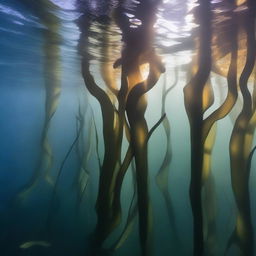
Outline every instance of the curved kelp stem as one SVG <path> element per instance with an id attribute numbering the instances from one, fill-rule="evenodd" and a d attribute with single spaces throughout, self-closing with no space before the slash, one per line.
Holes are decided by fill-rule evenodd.
<path id="1" fill-rule="evenodd" d="M 24 198 L 31 192 L 38 182 L 43 176 L 49 184 L 53 185 L 53 182 L 50 173 L 53 163 L 53 154 L 48 138 L 48 133 L 53 115 L 56 111 L 61 90 L 60 71 L 60 46 L 59 48 L 60 37 L 58 33 L 60 22 L 59 18 L 54 13 L 59 9 L 52 2 L 45 0 L 47 1 L 38 1 L 34 6 L 33 10 L 46 28 L 43 35 L 45 40 L 44 47 L 45 60 L 44 67 L 45 90 L 46 94 L 45 103 L 45 117 L 42 134 L 41 135 L 41 146 L 39 159 L 33 174 L 29 181 L 18 193 L 18 197 Z M 31 5 L 31 1 L 24 1 Z"/>
<path id="2" fill-rule="evenodd" d="M 256 146 L 254 146 L 249 155 L 247 163 L 247 171 L 250 172 L 251 170 L 251 164 L 255 150 L 256 150 Z"/>
<path id="3" fill-rule="evenodd" d="M 156 56 L 151 46 L 147 41 L 149 32 L 147 28 L 152 26 L 152 22 L 147 20 L 151 13 L 145 17 L 146 19 L 142 27 L 144 35 L 146 31 L 146 37 L 138 48 L 131 45 L 132 31 L 126 32 L 127 27 L 125 24 L 128 20 L 125 14 L 121 11 L 121 16 L 115 18 L 118 24 L 124 33 L 123 37 L 129 41 L 126 45 L 132 51 L 123 51 L 122 58 L 114 63 L 114 69 L 121 65 L 121 85 L 118 91 L 108 77 L 111 74 L 105 74 L 104 65 L 101 65 L 102 76 L 108 89 L 114 94 L 118 102 L 117 109 L 110 95 L 97 85 L 91 73 L 88 51 L 81 51 L 82 55 L 82 72 L 85 84 L 90 94 L 94 96 L 100 104 L 102 116 L 103 128 L 104 150 L 104 158 L 101 168 L 98 195 L 96 206 L 97 218 L 97 223 L 93 237 L 91 255 L 97 255 L 102 252 L 104 242 L 121 221 L 121 206 L 120 199 L 122 183 L 126 172 L 134 155 L 135 157 L 137 178 L 139 199 L 138 200 L 140 219 L 140 227 L 141 241 L 145 240 L 142 236 L 147 236 L 148 232 L 145 227 L 148 223 L 148 218 L 146 215 L 146 223 L 143 219 L 144 213 L 148 214 L 148 205 L 146 201 L 146 210 L 143 209 L 144 199 L 149 200 L 143 195 L 145 188 L 143 182 L 147 184 L 147 180 L 142 181 L 143 175 L 137 174 L 140 172 L 147 172 L 147 152 L 148 132 L 144 113 L 146 105 L 144 98 L 136 108 L 139 118 L 135 122 L 133 114 L 129 112 L 133 108 L 132 104 L 138 105 L 140 97 L 150 89 L 155 84 L 158 79 L 159 68 L 161 65 L 160 58 Z M 131 142 L 123 161 L 121 161 L 121 150 L 123 135 L 123 129 L 127 126 L 125 120 L 125 112 L 127 112 L 131 131 L 129 136 Z M 140 65 L 144 63 L 150 63 L 150 73 L 149 77 L 142 86 L 146 90 L 140 91 L 141 76 Z M 144 128 L 140 129 L 143 142 L 143 146 L 138 145 L 138 138 L 136 138 L 137 126 L 142 121 Z M 80 44 L 80 48 L 84 49 L 82 43 L 86 35 L 86 31 L 83 25 L 85 22 L 80 20 L 81 37 Z M 147 255 L 145 243 L 141 242 L 143 250 L 143 255 Z M 132 49 L 137 49 L 134 53 Z M 121 19 L 125 17 L 126 21 Z M 106 44 L 104 49 L 106 50 Z"/>
<path id="4" fill-rule="evenodd" d="M 96 208 L 98 219 L 95 235 L 94 248 L 101 248 L 102 244 L 109 234 L 117 223 L 113 223 L 112 216 L 112 189 L 114 180 L 114 176 L 117 165 L 117 159 L 120 159 L 119 155 L 121 150 L 119 146 L 120 134 L 119 135 L 115 133 L 114 125 L 114 121 L 115 109 L 106 93 L 100 88 L 96 85 L 94 80 L 90 73 L 89 68 L 89 64 L 85 57 L 82 61 L 82 71 L 86 86 L 89 91 L 99 102 L 101 106 L 102 115 L 103 121 L 103 132 L 105 151 L 104 158 L 101 169 L 99 185 L 99 189 L 97 203 Z"/>
<path id="5" fill-rule="evenodd" d="M 126 164 L 121 164 L 121 151 L 125 113 L 125 103 L 128 87 L 127 81 L 126 77 L 122 75 L 121 80 L 121 86 L 116 96 L 118 101 L 118 109 L 116 109 L 107 93 L 97 85 L 90 71 L 89 66 L 90 66 L 87 54 L 85 52 L 82 59 L 82 72 L 85 84 L 88 90 L 99 102 L 101 109 L 103 125 L 104 153 L 104 158 L 101 167 L 98 195 L 96 205 L 97 219 L 97 223 L 92 242 L 92 252 L 90 253 L 97 255 L 98 251 L 102 250 L 103 243 L 109 235 L 120 222 L 121 215 L 120 211 L 116 211 L 113 204 L 114 198 L 114 192 L 117 174 L 120 172 L 120 168 L 129 168 Z M 83 33 L 83 28 L 81 28 L 81 29 Z"/>
<path id="6" fill-rule="evenodd" d="M 216 255 L 216 237 L 216 207 L 215 188 L 214 180 L 213 176 L 211 172 L 211 155 L 216 135 L 216 121 L 225 117 L 231 111 L 234 106 L 236 102 L 238 97 L 237 86 L 237 58 L 238 44 L 237 39 L 238 31 L 236 21 L 236 13 L 234 12 L 235 6 L 234 6 L 229 12 L 230 19 L 230 23 L 228 31 L 226 35 L 230 40 L 230 44 L 231 58 L 229 67 L 227 75 L 228 91 L 227 95 L 224 101 L 221 106 L 214 111 L 209 116 L 205 118 L 203 126 L 204 152 L 202 185 L 204 190 L 203 196 L 204 220 L 204 230 L 205 248 L 206 252 L 210 255 Z"/>
<path id="7" fill-rule="evenodd" d="M 230 46 L 231 58 L 229 67 L 227 75 L 228 91 L 227 95 L 222 105 L 214 111 L 209 116 L 205 118 L 204 122 L 203 133 L 203 137 L 205 140 L 212 126 L 216 121 L 221 119 L 225 117 L 232 109 L 236 102 L 238 97 L 237 84 L 237 60 L 238 52 L 237 54 L 238 48 L 238 30 L 236 22 L 236 18 L 237 18 L 235 11 L 235 6 L 233 6 L 233 7 L 230 11 L 229 15 L 231 20 L 227 34 L 230 40 Z"/>
<path id="8" fill-rule="evenodd" d="M 130 27 L 130 23 L 122 8 L 121 3 L 115 14 L 116 23 L 123 32 L 123 40 L 125 44 L 121 58 L 115 62 L 114 67 L 122 66 L 122 76 L 127 77 L 129 89 L 126 106 L 126 111 L 130 127 L 130 141 L 135 159 L 137 188 L 139 220 L 139 228 L 141 251 L 141 255 L 145 256 L 151 254 L 150 245 L 151 219 L 150 204 L 148 186 L 148 158 L 147 154 L 148 130 L 147 123 L 144 115 L 147 104 L 144 94 L 152 88 L 158 80 L 160 73 L 164 72 L 164 68 L 159 57 L 156 55 L 152 45 L 152 29 L 155 19 L 155 12 L 158 1 L 149 3 L 145 1 L 141 1 L 139 5 L 135 8 L 134 13 L 137 18 L 141 20 L 142 25 L 134 29 Z M 143 82 L 141 71 L 141 66 L 145 63 L 149 65 L 149 74 L 147 79 Z M 139 36 L 142 40 L 136 40 Z"/>
<path id="9" fill-rule="evenodd" d="M 136 175 L 135 166 L 136 165 L 132 164 L 132 169 L 134 188 L 134 192 L 131 203 L 129 209 L 127 220 L 124 228 L 121 234 L 117 240 L 111 247 L 110 251 L 113 251 L 121 247 L 122 245 L 128 237 L 132 230 L 134 223 L 136 215 L 137 217 L 138 206 L 138 202 L 134 203 L 135 197 L 137 193 Z M 134 156 L 131 145 L 130 140 L 130 133 L 127 137 L 130 144 L 126 153 L 126 154 L 119 171 L 117 175 L 116 182 L 114 197 L 113 204 L 113 208 L 116 213 L 120 213 L 121 215 L 121 203 L 120 201 L 121 189 L 125 174 Z M 164 114 L 159 120 L 150 130 L 146 139 L 147 144 L 151 136 L 157 127 L 162 123 L 166 116 L 164 112 Z"/>
<path id="10" fill-rule="evenodd" d="M 214 179 L 211 168 L 212 152 L 216 136 L 216 130 L 217 125 L 215 120 L 206 138 L 205 139 L 203 135 L 204 149 L 203 154 L 202 177 L 202 196 L 203 222 L 203 226 L 204 244 L 206 255 L 215 255 L 216 245 L 217 244 L 216 237 L 216 199 Z M 214 96 L 212 86 L 210 78 L 204 87 L 203 94 L 203 114 L 213 105 L 214 101 Z M 203 125 L 206 124 L 204 120 Z M 223 106 L 222 104 L 220 108 Z"/>
<path id="11" fill-rule="evenodd" d="M 169 221 L 171 225 L 171 229 L 174 235 L 174 243 L 176 244 L 178 248 L 182 248 L 181 246 L 181 242 L 179 237 L 178 232 L 176 221 L 174 213 L 174 210 L 171 197 L 169 190 L 169 175 L 170 165 L 172 158 L 172 151 L 170 141 L 171 131 L 169 119 L 166 115 L 162 123 L 164 128 L 167 144 L 166 152 L 162 163 L 156 176 L 156 183 L 163 196 L 165 203 L 167 211 L 169 217 Z M 176 66 L 175 71 L 175 80 L 173 84 L 167 89 L 166 90 L 167 76 L 165 72 L 165 78 L 162 93 L 162 107 L 161 111 L 162 115 L 164 114 L 166 110 L 165 111 L 166 99 L 168 94 L 176 85 L 178 81 L 178 69 Z"/>
<path id="12" fill-rule="evenodd" d="M 184 88 L 185 106 L 190 121 L 191 141 L 191 173 L 190 192 L 190 196 L 193 218 L 193 225 L 194 249 L 193 256 L 202 256 L 204 252 L 203 225 L 203 217 L 201 195 L 202 179 L 203 157 L 204 144 L 203 137 L 203 91 L 211 70 L 211 18 L 210 1 L 200 0 L 198 8 L 198 15 L 200 27 L 199 28 L 199 41 L 198 64 L 198 68 L 197 72 L 188 85 Z"/>
<path id="13" fill-rule="evenodd" d="M 237 215 L 235 228 L 230 238 L 227 247 L 227 251 L 233 243 L 238 246 L 240 250 L 240 254 L 244 256 L 249 256 L 254 255 L 254 237 L 251 216 L 251 212 L 249 186 L 250 168 L 247 167 L 252 144 L 253 132 L 255 128 L 254 111 L 255 101 L 253 104 L 253 99 L 248 88 L 248 81 L 253 71 L 255 64 L 256 47 L 255 32 L 255 25 L 256 5 L 255 1 L 248 0 L 247 3 L 248 10 L 247 11 L 246 19 L 243 25 L 246 33 L 247 41 L 247 53 L 245 66 L 242 72 L 239 80 L 239 84 L 243 99 L 243 107 L 234 125 L 230 141 L 231 180 L 237 209 Z"/>
<path id="14" fill-rule="evenodd" d="M 211 67 L 211 18 L 210 4 L 205 1 L 204 3 L 200 2 L 197 13 L 199 17 L 200 30 L 199 37 L 198 69 L 196 74 L 188 85 L 184 89 L 186 110 L 189 118 L 191 130 L 191 180 L 190 193 L 192 209 L 194 221 L 194 255 L 201 255 L 204 253 L 203 232 L 202 204 L 201 199 L 201 189 L 202 185 L 204 145 L 210 131 L 215 122 L 223 118 L 232 110 L 237 98 L 237 84 L 236 80 L 237 74 L 237 30 L 235 22 L 235 15 L 234 8 L 230 11 L 229 38 L 231 38 L 231 59 L 227 76 L 228 88 L 228 93 L 222 105 L 212 112 L 209 116 L 204 119 L 203 118 L 204 113 L 212 103 L 204 97 L 211 99 L 210 90 L 205 90 L 207 86 L 206 82 L 210 73 Z"/>
<path id="15" fill-rule="evenodd" d="M 144 115 L 146 108 L 146 104 L 145 100 L 142 96 L 152 88 L 158 80 L 160 72 L 157 66 L 153 63 L 149 63 L 150 67 L 149 76 L 147 81 L 140 83 L 133 87 L 133 88 L 128 96 L 127 101 L 126 109 L 131 131 L 131 143 L 135 157 L 138 201 L 140 240 L 142 252 L 141 256 L 142 255 L 150 255 L 150 241 L 151 223 L 150 204 L 148 190 L 148 170 L 147 147 L 148 127 Z"/>
<path id="16" fill-rule="evenodd" d="M 104 80 L 106 87 L 110 93 L 108 93 L 109 97 L 112 99 L 113 105 L 115 102 L 116 98 L 115 98 L 118 94 L 117 83 L 115 75 L 116 70 L 114 69 L 112 64 L 110 60 L 111 56 L 111 50 L 110 43 L 111 43 L 109 35 L 111 31 L 110 30 L 110 24 L 102 26 L 101 46 L 101 65 L 100 63 L 101 73 L 102 79 Z"/>

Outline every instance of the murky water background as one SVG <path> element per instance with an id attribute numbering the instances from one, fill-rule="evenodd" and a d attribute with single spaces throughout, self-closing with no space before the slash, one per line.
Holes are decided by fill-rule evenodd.
<path id="1" fill-rule="evenodd" d="M 0 0 L 0 136 L 1 140 L 0 155 L 0 245 L 1 255 L 8 256 L 37 255 L 51 256 L 56 255 L 110 255 L 109 249 L 119 238 L 126 224 L 136 184 L 132 170 L 139 171 L 135 163 L 129 165 L 121 188 L 122 220 L 106 238 L 101 248 L 93 251 L 92 247 L 98 217 L 95 210 L 101 170 L 106 152 L 104 145 L 102 110 L 99 103 L 86 88 L 82 73 L 81 64 L 86 55 L 90 66 L 89 70 L 98 86 L 104 90 L 118 113 L 118 105 L 114 92 L 121 87 L 122 68 L 113 68 L 127 45 L 127 39 L 117 23 L 118 1 L 60 1 Z M 193 217 L 190 203 L 189 190 L 191 175 L 191 131 L 184 101 L 184 88 L 196 72 L 200 39 L 197 31 L 201 24 L 194 17 L 198 4 L 193 0 L 173 1 L 167 0 L 156 4 L 150 40 L 152 47 L 164 63 L 165 70 L 151 90 L 146 93 L 147 103 L 145 119 L 150 130 L 163 116 L 148 142 L 148 170 L 149 194 L 152 213 L 152 230 L 150 229 L 151 255 L 193 255 Z M 204 219 L 204 239 L 207 250 L 205 255 L 223 255 L 239 215 L 231 184 L 229 142 L 237 118 L 243 106 L 243 97 L 239 90 L 237 101 L 232 110 L 222 119 L 216 122 L 216 135 L 210 157 L 211 187 L 202 187 L 202 196 Z M 212 57 L 214 65 L 209 76 L 215 101 L 202 116 L 206 118 L 223 103 L 228 92 L 227 71 L 230 64 L 230 43 L 223 39 L 229 28 L 225 21 L 230 19 L 230 5 L 220 1 L 211 1 L 211 9 L 214 14 L 213 50 Z M 139 219 L 136 209 L 130 231 L 123 245 L 112 251 L 113 255 L 140 255 Z M 155 180 L 167 153 L 169 159 L 167 170 L 168 190 L 172 207 L 169 211 Z M 144 25 L 135 14 L 140 2 L 127 1 L 123 10 L 130 23 L 130 30 Z M 252 154 L 249 183 L 252 225 L 255 232 L 255 159 Z M 238 72 L 240 76 L 246 61 L 245 36 L 241 31 L 239 39 Z M 236 1 L 236 8 L 231 12 L 239 14 L 235 19 L 238 25 L 247 9 L 245 1 Z M 121 146 L 121 162 L 124 158 L 129 144 L 129 138 L 123 130 L 123 142 Z M 254 69 L 247 84 L 252 96 L 255 84 L 253 80 Z M 149 71 L 146 65 L 140 70 L 141 77 L 146 80 Z M 227 255 L 238 255 L 238 246 L 232 245 Z M 170 136 L 168 140 L 163 120 L 168 120 L 170 125 Z M 163 110 L 162 92 L 173 86 L 167 95 Z M 130 56 L 136 55 L 136 42 L 129 50 Z M 143 36 L 131 39 L 143 42 Z M 250 153 L 256 141 L 251 140 Z M 211 218 L 211 227 L 207 223 L 207 217 Z M 251 97 L 255 106 L 255 97 Z M 238 143 L 237 148 L 244 146 Z M 248 163 L 249 155 L 245 157 Z"/>

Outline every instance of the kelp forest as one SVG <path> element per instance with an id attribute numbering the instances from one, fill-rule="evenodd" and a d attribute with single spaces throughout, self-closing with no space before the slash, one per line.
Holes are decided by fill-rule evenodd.
<path id="1" fill-rule="evenodd" d="M 256 142 L 254 138 L 256 121 L 256 0 L 87 0 L 0 0 L 0 14 L 1 133 L 0 167 L 1 196 L 0 205 L 0 247 L 2 256 L 126 256 L 130 255 L 149 256 L 173 255 L 178 256 L 256 256 L 256 199 L 255 195 L 256 173 Z"/>

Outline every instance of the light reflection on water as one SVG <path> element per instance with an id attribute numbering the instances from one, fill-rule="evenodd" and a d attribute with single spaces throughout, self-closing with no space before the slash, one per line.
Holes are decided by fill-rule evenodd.
<path id="1" fill-rule="evenodd" d="M 122 37 L 120 29 L 116 26 L 113 20 L 107 29 L 108 39 L 107 43 L 101 40 L 101 26 L 98 21 L 102 15 L 109 16 L 111 19 L 112 13 L 116 10 L 112 7 L 106 8 L 106 13 L 101 12 L 105 9 L 99 7 L 96 1 L 90 1 L 87 3 L 82 1 L 78 5 L 76 1 L 57 1 L 52 1 L 56 6 L 53 11 L 49 5 L 40 15 L 37 4 L 32 5 L 32 9 L 30 8 L 33 14 L 27 15 L 23 15 L 19 9 L 15 11 L 15 6 L 10 7 L 5 4 L 0 4 L 0 12 L 2 12 L 4 19 L 8 19 L 16 25 L 11 29 L 0 26 L 0 30 L 11 33 L 22 34 L 19 26 L 24 25 L 28 27 L 31 26 L 40 29 L 47 29 L 46 25 L 39 20 L 41 14 L 47 17 L 47 12 L 51 16 L 55 16 L 61 26 L 53 33 L 58 33 L 62 39 L 59 45 L 65 45 L 66 49 L 71 48 L 64 54 L 69 54 L 68 52 L 76 52 L 80 33 L 77 22 L 84 12 L 89 17 L 96 21 L 94 25 L 90 26 L 90 31 L 88 31 L 88 42 L 90 46 L 90 54 L 100 60 L 107 59 L 100 56 L 105 53 L 99 50 L 105 44 L 113 49 L 114 55 L 110 54 L 110 62 L 116 59 L 122 47 L 121 37 Z M 154 27 L 155 29 L 155 45 L 163 55 L 173 52 L 172 46 L 176 46 L 190 40 L 187 38 L 191 38 L 193 29 L 197 27 L 194 21 L 192 11 L 196 5 L 195 1 L 190 0 L 188 1 L 164 1 L 158 6 L 157 17 Z M 128 4 L 130 11 L 127 12 L 128 17 L 130 17 L 130 22 L 134 29 L 141 25 L 141 21 L 132 14 L 132 5 Z M 179 51 L 187 50 L 182 46 L 178 47 Z M 24 1 L 26 5 L 30 1 Z M 183 54 L 187 56 L 187 51 Z M 193 49 L 192 45 L 188 46 Z M 185 48 L 188 48 L 186 43 Z"/>

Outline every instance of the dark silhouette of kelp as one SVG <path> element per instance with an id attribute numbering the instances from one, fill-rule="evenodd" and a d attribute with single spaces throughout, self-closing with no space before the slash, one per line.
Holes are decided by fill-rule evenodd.
<path id="1" fill-rule="evenodd" d="M 129 148 L 123 164 L 121 164 L 121 150 L 123 131 L 125 115 L 124 117 L 125 107 L 125 99 L 128 87 L 124 78 L 122 78 L 120 90 L 114 92 L 118 94 L 114 95 L 118 101 L 118 109 L 116 109 L 108 95 L 101 88 L 97 86 L 89 70 L 89 61 L 86 55 L 84 54 L 82 62 L 82 71 L 86 86 L 89 91 L 99 102 L 101 107 L 103 120 L 103 133 L 105 150 L 103 162 L 101 165 L 98 199 L 96 204 L 96 208 L 98 219 L 98 223 L 95 230 L 93 250 L 95 251 L 101 250 L 102 244 L 115 227 L 119 224 L 120 220 L 121 209 L 116 209 L 116 200 L 114 200 L 114 192 L 116 179 L 116 175 L 119 173 L 125 174 L 131 160 L 131 151 Z"/>
<path id="2" fill-rule="evenodd" d="M 242 109 L 235 122 L 230 141 L 230 156 L 232 189 L 233 190 L 237 208 L 237 215 L 235 228 L 228 242 L 227 251 L 233 243 L 239 247 L 241 255 L 254 255 L 254 237 L 251 216 L 250 196 L 249 189 L 250 168 L 248 168 L 248 162 L 250 158 L 250 154 L 252 145 L 253 134 L 255 129 L 255 91 L 252 96 L 248 88 L 248 81 L 254 70 L 255 64 L 256 49 L 255 28 L 256 6 L 256 2 L 248 0 L 246 3 L 247 7 L 246 16 L 241 28 L 244 29 L 246 36 L 246 61 L 239 80 L 239 86 L 243 99 Z"/>
<path id="3" fill-rule="evenodd" d="M 88 53 L 82 51 L 82 72 L 85 83 L 88 90 L 98 101 L 101 107 L 103 127 L 104 149 L 104 157 L 101 169 L 100 175 L 98 197 L 96 205 L 97 221 L 92 244 L 92 254 L 97 255 L 102 249 L 103 243 L 114 229 L 119 225 L 121 216 L 121 207 L 120 198 L 122 183 L 126 172 L 131 162 L 133 155 L 135 159 L 138 206 L 140 229 L 140 238 L 142 251 L 142 255 L 149 255 L 150 215 L 150 207 L 148 191 L 148 187 L 147 146 L 148 140 L 153 131 L 160 123 L 163 118 L 148 132 L 147 124 L 144 115 L 147 106 L 144 94 L 152 88 L 158 80 L 160 73 L 164 71 L 159 57 L 157 57 L 151 44 L 151 34 L 150 29 L 154 23 L 153 12 L 156 7 L 155 3 L 148 7 L 149 13 L 145 16 L 141 8 L 145 7 L 145 3 L 141 3 L 137 10 L 137 17 L 142 19 L 143 25 L 134 31 L 129 28 L 129 21 L 123 11 L 121 4 L 115 16 L 115 20 L 122 31 L 125 44 L 121 58 L 114 63 L 114 68 L 121 66 L 121 84 L 119 90 L 114 87 L 111 81 L 112 77 L 109 73 L 102 75 L 107 87 L 116 99 L 118 104 L 117 108 L 108 93 L 99 87 L 91 74 Z M 129 134 L 130 145 L 127 150 L 125 158 L 121 162 L 121 151 L 124 127 Z M 149 66 L 149 74 L 147 79 L 143 81 L 140 66 L 147 62 Z M 139 33 L 143 33 L 146 37 L 134 48 L 131 39 Z M 83 26 L 87 20 L 81 19 L 79 23 L 82 34 L 80 42 L 83 42 L 83 37 L 86 33 Z M 103 33 L 103 38 L 102 43 L 106 42 L 106 33 Z M 108 25 L 101 25 L 106 32 Z M 106 44 L 102 44 L 106 53 L 107 49 Z M 127 125 L 125 114 L 127 114 L 129 124 Z M 80 49 L 85 46 L 80 44 Z M 131 47 L 136 50 L 131 52 Z M 103 67 L 101 72 L 105 73 Z M 91 25 L 87 22 L 87 26 Z"/>
<path id="4" fill-rule="evenodd" d="M 229 27 L 226 36 L 230 40 L 228 49 L 231 54 L 231 58 L 227 76 L 228 88 L 228 92 L 225 100 L 219 107 L 206 117 L 204 117 L 204 112 L 208 109 L 204 107 L 204 97 L 213 97 L 210 95 L 204 94 L 212 67 L 215 68 L 219 57 L 218 52 L 223 52 L 222 45 L 218 45 L 218 42 L 213 41 L 214 35 L 218 31 L 217 26 L 218 24 L 212 27 L 211 20 L 211 9 L 209 4 L 206 1 L 197 7 L 197 13 L 199 26 L 198 51 L 198 67 L 196 73 L 189 83 L 184 89 L 186 110 L 189 118 L 191 129 L 191 181 L 190 192 L 192 208 L 194 219 L 194 255 L 202 255 L 204 252 L 203 231 L 201 193 L 203 169 L 203 159 L 204 151 L 203 146 L 212 127 L 216 121 L 225 117 L 231 110 L 236 102 L 238 93 L 237 90 L 237 60 L 238 42 L 235 5 L 230 10 L 227 14 L 229 17 L 228 22 L 224 19 L 224 24 Z M 214 18 L 217 20 L 218 16 Z M 228 53 L 224 51 L 226 55 Z"/>
<path id="5" fill-rule="evenodd" d="M 56 110 L 61 89 L 60 80 L 60 59 L 59 34 L 60 20 L 55 13 L 58 9 L 51 1 L 45 0 L 36 1 L 23 0 L 24 4 L 37 16 L 45 27 L 43 31 L 45 60 L 45 117 L 41 139 L 40 159 L 30 180 L 17 194 L 18 199 L 26 197 L 42 178 L 52 185 L 53 189 L 46 227 L 51 228 L 55 211 L 54 206 L 60 179 L 66 162 L 72 151 L 76 149 L 78 167 L 74 175 L 73 190 L 75 190 L 77 212 L 82 205 L 84 196 L 91 178 L 87 167 L 94 139 L 99 172 L 98 190 L 95 210 L 97 221 L 90 242 L 90 249 L 83 253 L 90 256 L 109 255 L 116 252 L 125 242 L 131 234 L 138 215 L 140 256 L 148 256 L 152 254 L 152 216 L 149 183 L 149 171 L 148 142 L 154 131 L 162 124 L 167 143 L 166 151 L 155 179 L 165 203 L 173 236 L 172 242 L 182 251 L 182 243 L 169 190 L 169 171 L 172 158 L 171 126 L 166 113 L 167 96 L 178 81 L 177 72 L 173 86 L 168 88 L 165 79 L 162 94 L 158 101 L 162 104 L 160 120 L 150 130 L 145 115 L 148 103 L 147 94 L 158 82 L 165 68 L 154 46 L 154 27 L 161 0 L 149 1 L 102 1 L 102 8 L 96 0 L 97 11 L 90 13 L 83 10 L 83 6 L 90 6 L 88 2 L 78 3 L 80 14 L 77 23 L 81 33 L 77 48 L 81 58 L 81 71 L 86 89 L 97 101 L 100 107 L 104 149 L 100 151 L 101 139 L 93 115 L 79 108 L 76 120 L 76 134 L 61 163 L 55 182 L 51 176 L 53 155 L 48 138 L 50 124 Z M 184 103 L 190 126 L 191 158 L 191 176 L 189 193 L 193 219 L 193 256 L 218 255 L 217 244 L 218 240 L 216 227 L 217 215 L 215 176 L 212 169 L 212 156 L 217 133 L 217 121 L 229 115 L 237 103 L 241 109 L 236 118 L 233 118 L 233 128 L 229 146 L 231 181 L 237 212 L 235 227 L 229 238 L 224 254 L 228 253 L 231 246 L 236 245 L 243 256 L 254 255 L 254 235 L 249 186 L 252 158 L 256 148 L 252 149 L 254 132 L 256 125 L 256 83 L 251 91 L 250 84 L 255 72 L 256 41 L 255 32 L 256 1 L 252 0 L 238 1 L 233 0 L 225 1 L 199 0 L 192 11 L 198 26 L 189 38 L 177 45 L 164 49 L 165 53 L 169 51 L 172 53 L 195 46 L 195 52 L 188 75 L 190 79 L 184 88 Z M 122 195 L 126 174 L 132 174 L 131 188 L 133 186 L 127 217 L 124 221 Z M 216 73 L 223 83 L 226 79 L 227 93 L 218 107 L 214 108 L 216 98 L 213 77 Z M 122 33 L 122 48 L 118 57 L 114 50 L 120 49 L 112 44 L 112 33 Z M 85 124 L 89 118 L 87 140 L 84 139 Z M 115 240 L 111 240 L 113 232 L 119 235 Z M 89 41 L 96 38 L 97 45 Z M 99 64 L 99 70 L 95 69 L 97 60 Z"/>
<path id="6" fill-rule="evenodd" d="M 193 256 L 200 256 L 204 254 L 203 224 L 202 202 L 201 197 L 202 177 L 204 144 L 203 129 L 203 92 L 205 84 L 208 80 L 211 69 L 211 14 L 210 1 L 203 1 L 205 0 L 199 2 L 199 4 L 197 12 L 199 24 L 199 35 L 198 58 L 198 68 L 196 73 L 189 83 L 184 89 L 185 103 L 186 110 L 189 118 L 191 135 L 191 170 L 190 193 L 190 198 L 193 217 L 193 226 L 194 230 L 193 234 L 194 242 L 194 249 Z"/>
<path id="7" fill-rule="evenodd" d="M 147 105 L 145 95 L 157 82 L 161 73 L 165 70 L 154 50 L 151 45 L 152 41 L 152 35 L 151 30 L 154 24 L 155 18 L 155 11 L 157 6 L 157 2 L 150 5 L 145 1 L 141 1 L 136 10 L 136 16 L 142 23 L 138 28 L 133 30 L 130 25 L 126 16 L 123 12 L 119 11 L 115 18 L 123 33 L 123 39 L 125 43 L 121 59 L 116 62 L 115 67 L 120 63 L 122 66 L 122 75 L 126 75 L 129 85 L 130 91 L 127 97 L 126 108 L 127 115 L 130 127 L 130 140 L 135 160 L 136 174 L 139 221 L 140 242 L 141 248 L 141 255 L 150 255 L 152 251 L 150 241 L 151 225 L 151 215 L 149 194 L 148 187 L 148 164 L 147 145 L 149 134 L 146 120 L 144 116 Z M 140 65 L 147 62 L 149 66 L 149 73 L 147 79 L 143 81 L 140 69 Z M 139 34 L 143 40 L 134 40 Z"/>

